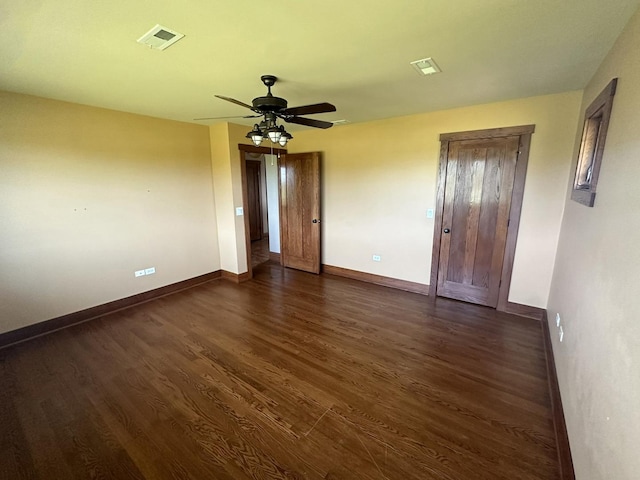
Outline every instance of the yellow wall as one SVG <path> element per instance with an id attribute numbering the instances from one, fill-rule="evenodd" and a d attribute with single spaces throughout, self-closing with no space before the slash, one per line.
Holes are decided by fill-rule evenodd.
<path id="1" fill-rule="evenodd" d="M 238 258 L 239 254 L 236 242 L 236 235 L 233 192 L 228 127 L 228 123 L 219 123 L 209 127 L 213 181 L 213 186 L 215 194 L 215 201 L 221 269 L 229 272 L 238 273 Z"/>
<path id="2" fill-rule="evenodd" d="M 640 471 L 640 325 L 638 319 L 640 304 L 640 191 L 637 182 L 640 175 L 640 10 L 632 19 L 585 90 L 582 112 L 613 77 L 619 78 L 599 179 L 594 208 L 588 208 L 570 200 L 568 187 L 566 204 L 548 310 L 559 380 L 577 479 L 607 479 L 626 480 L 637 479 Z M 560 313 L 565 339 L 560 343 L 556 335 L 555 314 Z M 577 159 L 577 147 L 581 132 L 578 128 L 573 158 Z M 573 176 L 575 160 L 570 170 Z"/>
<path id="3" fill-rule="evenodd" d="M 243 202 L 241 172 L 241 163 L 240 152 L 238 148 L 238 144 L 253 144 L 250 140 L 246 138 L 246 134 L 251 129 L 246 126 L 233 124 L 229 124 L 229 134 L 230 156 L 232 168 L 232 174 L 233 196 L 235 206 L 243 206 Z M 243 216 L 236 216 L 234 225 L 235 231 L 236 246 L 238 253 L 238 271 L 234 273 L 243 273 L 248 271 L 246 251 L 246 246 L 245 225 Z M 248 212 L 248 206 L 244 206 L 244 213 Z"/>
<path id="4" fill-rule="evenodd" d="M 0 91 L 0 333 L 220 269 L 212 188 L 209 140 L 206 127 L 140 116 Z M 156 267 L 156 275 L 134 278 L 134 270 Z"/>
<path id="5" fill-rule="evenodd" d="M 434 220 L 426 218 L 426 209 L 435 207 L 435 192 L 441 133 L 531 124 L 537 125 L 532 141 L 521 222 L 509 301 L 546 308 L 562 214 L 581 96 L 581 91 L 529 98 L 403 117 L 368 123 L 341 126 L 326 130 L 308 130 L 298 133 L 288 147 L 291 152 L 324 151 L 322 188 L 323 263 L 336 266 L 425 284 L 429 283 Z M 372 262 L 372 254 L 382 255 L 382 262 Z"/>
<path id="6" fill-rule="evenodd" d="M 236 208 L 243 207 L 246 213 L 247 209 L 243 204 L 240 155 L 238 144 L 252 144 L 246 135 L 250 128 L 243 126 L 224 122 L 210 126 L 210 133 L 211 151 L 218 231 L 220 246 L 221 269 L 233 273 L 240 274 L 248 271 L 246 250 L 244 216 L 236 216 Z"/>

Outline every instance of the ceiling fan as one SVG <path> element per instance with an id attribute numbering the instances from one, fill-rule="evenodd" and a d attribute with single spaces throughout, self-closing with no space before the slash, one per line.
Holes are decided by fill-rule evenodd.
<path id="1" fill-rule="evenodd" d="M 251 105 L 229 97 L 218 95 L 214 95 L 218 98 L 249 109 L 256 114 L 236 117 L 223 117 L 201 118 L 194 120 L 205 120 L 225 118 L 264 118 L 259 124 L 254 125 L 254 129 L 247 135 L 258 146 L 261 142 L 266 135 L 274 143 L 278 143 L 283 146 L 293 137 L 285 131 L 283 126 L 277 126 L 276 121 L 278 117 L 286 122 L 324 129 L 332 127 L 333 123 L 325 121 L 302 117 L 299 115 L 306 115 L 331 112 L 336 111 L 336 106 L 326 102 L 289 108 L 287 100 L 272 95 L 271 88 L 277 81 L 277 77 L 270 75 L 262 75 L 261 80 L 268 89 L 267 95 L 254 98 Z"/>

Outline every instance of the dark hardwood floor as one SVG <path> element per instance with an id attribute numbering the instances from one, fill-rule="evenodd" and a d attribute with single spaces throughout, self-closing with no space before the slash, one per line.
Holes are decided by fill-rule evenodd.
<path id="1" fill-rule="evenodd" d="M 558 471 L 540 323 L 442 298 L 432 304 L 423 296 L 327 275 L 315 276 L 267 263 L 254 270 L 255 280 L 239 285 L 218 280 L 0 351 L 0 479 L 303 479 L 558 479 Z"/>
<path id="2" fill-rule="evenodd" d="M 268 262 L 270 257 L 269 242 L 269 237 L 267 236 L 259 240 L 251 242 L 251 259 L 252 269 L 263 263 Z"/>

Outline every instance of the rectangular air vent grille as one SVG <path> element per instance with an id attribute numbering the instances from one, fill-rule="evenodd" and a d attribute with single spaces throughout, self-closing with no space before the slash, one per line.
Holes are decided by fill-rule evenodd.
<path id="1" fill-rule="evenodd" d="M 184 35 L 160 25 L 156 25 L 136 41 L 153 49 L 164 50 L 179 40 L 184 37 Z"/>
<path id="2" fill-rule="evenodd" d="M 419 60 L 409 63 L 422 75 L 429 75 L 441 72 L 441 70 L 432 58 L 427 58 Z"/>

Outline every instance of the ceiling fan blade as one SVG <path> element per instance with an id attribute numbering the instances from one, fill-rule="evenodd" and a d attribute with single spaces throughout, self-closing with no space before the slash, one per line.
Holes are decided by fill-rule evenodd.
<path id="1" fill-rule="evenodd" d="M 323 129 L 327 129 L 333 127 L 333 123 L 325 121 L 294 116 L 290 118 L 283 118 L 287 122 L 292 123 L 314 127 Z"/>
<path id="2" fill-rule="evenodd" d="M 235 104 L 253 110 L 253 107 L 247 104 L 235 99 L 229 97 L 218 95 L 213 95 L 218 98 Z"/>
<path id="3" fill-rule="evenodd" d="M 192 119 L 195 121 L 213 120 L 224 119 L 245 118 L 257 118 L 263 116 L 261 115 L 247 115 L 243 116 L 233 116 L 213 117 L 198 118 Z"/>
<path id="4" fill-rule="evenodd" d="M 287 115 L 305 115 L 321 113 L 332 112 L 336 112 L 336 107 L 329 103 L 323 102 L 325 103 L 320 103 L 307 105 L 296 107 L 288 108 L 279 113 Z"/>

